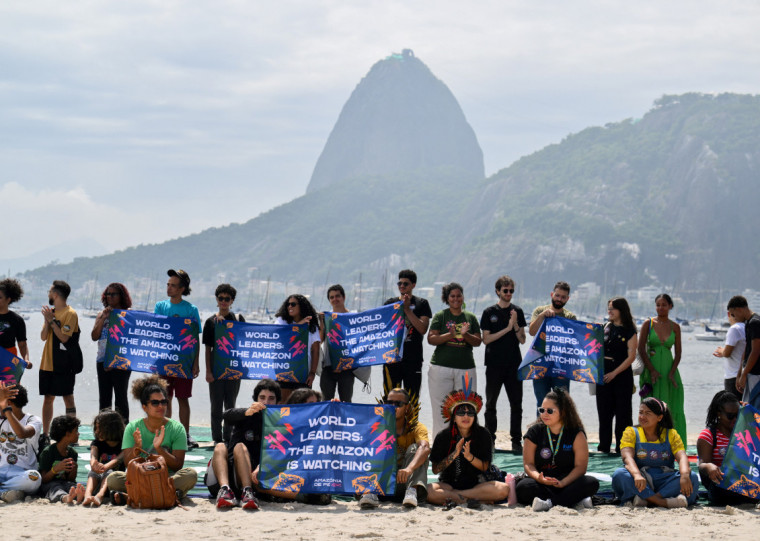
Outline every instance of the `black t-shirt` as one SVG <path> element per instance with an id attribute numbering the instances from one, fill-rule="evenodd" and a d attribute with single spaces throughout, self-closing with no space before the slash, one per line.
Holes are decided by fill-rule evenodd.
<path id="1" fill-rule="evenodd" d="M 471 463 L 464 458 L 461 452 L 457 457 L 447 468 L 440 472 L 439 477 L 440 481 L 449 484 L 456 489 L 464 490 L 473 487 L 478 484 L 478 476 L 484 472 L 474 467 Z M 464 441 L 470 441 L 470 451 L 474 457 L 490 464 L 492 460 L 492 452 L 493 440 L 488 430 L 480 426 L 474 426 L 471 436 Z M 457 434 L 452 441 L 451 429 L 447 427 L 436 435 L 430 455 L 430 463 L 436 463 L 441 461 L 454 451 L 456 444 L 461 437 Z"/>
<path id="2" fill-rule="evenodd" d="M 488 344 L 485 350 L 485 365 L 494 364 L 507 364 L 511 366 L 518 367 L 522 359 L 519 340 L 514 329 L 497 340 Z M 481 332 L 486 330 L 492 334 L 500 331 L 508 326 L 513 311 L 517 311 L 517 319 L 518 327 L 525 327 L 526 323 L 523 310 L 518 306 L 513 304 L 503 309 L 497 304 L 485 309 L 481 317 L 480 324 Z"/>
<path id="3" fill-rule="evenodd" d="M 104 464 L 119 456 L 122 450 L 121 441 L 120 441 L 114 446 L 109 445 L 106 441 L 98 440 L 97 439 L 92 441 L 91 446 L 95 446 L 98 451 L 97 459 L 100 463 Z M 124 470 L 124 464 L 120 463 L 113 469 L 118 470 Z"/>
<path id="4" fill-rule="evenodd" d="M 27 342 L 26 331 L 26 327 L 24 319 L 20 315 L 10 310 L 7 314 L 0 314 L 0 347 L 7 349 L 15 347 L 17 342 Z"/>
<path id="5" fill-rule="evenodd" d="M 407 334 L 404 346 L 402 361 L 407 362 L 415 362 L 421 364 L 423 361 L 423 336 L 408 321 L 406 322 Z M 432 312 L 428 301 L 413 295 L 411 298 L 411 308 L 413 313 L 419 318 L 424 317 L 432 318 Z M 402 302 L 397 296 L 386 301 L 385 305 Z"/>
<path id="6" fill-rule="evenodd" d="M 546 426 L 538 422 L 529 428 L 523 439 L 529 440 L 536 445 L 534 463 L 537 470 L 547 476 L 562 479 L 570 473 L 575 465 L 575 458 L 573 444 L 580 430 L 568 430 L 566 426 L 562 433 L 561 440 L 557 441 L 560 434 L 552 435 L 556 452 L 552 461 L 552 453 Z"/>
<path id="7" fill-rule="evenodd" d="M 228 446 L 228 458 L 232 459 L 234 448 L 238 443 L 243 443 L 249 451 L 252 470 L 256 468 L 260 462 L 261 441 L 263 428 L 263 417 L 260 411 L 250 416 L 245 416 L 246 408 L 234 408 L 224 412 L 224 422 L 231 424 L 232 429 Z"/>
<path id="8" fill-rule="evenodd" d="M 745 365 L 752 351 L 752 339 L 760 339 L 760 315 L 753 313 L 751 317 L 745 322 L 745 335 L 746 343 L 744 357 L 744 361 Z M 753 367 L 750 373 L 754 375 L 760 375 L 760 360 L 758 360 Z"/>
<path id="9" fill-rule="evenodd" d="M 213 350 L 215 343 L 215 335 L 216 313 L 205 321 L 202 334 L 202 343 L 204 346 L 208 346 L 212 348 L 212 360 L 213 358 Z M 233 312 L 229 312 L 224 319 L 231 321 L 238 321 L 245 322 L 244 316 L 240 315 L 236 316 Z"/>
<path id="10" fill-rule="evenodd" d="M 614 325 L 609 323 L 604 326 L 604 355 L 605 373 L 613 371 L 625 361 L 628 356 L 628 344 L 631 338 L 636 335 L 636 330 Z"/>

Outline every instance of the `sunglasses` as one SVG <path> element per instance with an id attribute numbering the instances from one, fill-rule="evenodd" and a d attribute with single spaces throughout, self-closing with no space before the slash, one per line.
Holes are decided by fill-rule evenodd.
<path id="1" fill-rule="evenodd" d="M 461 417 L 466 416 L 470 417 L 474 417 L 476 416 L 476 412 L 475 411 L 470 409 L 463 410 L 459 409 L 455 414 L 456 416 Z"/>
<path id="2" fill-rule="evenodd" d="M 298 303 L 296 302 L 288 302 L 287 305 L 289 307 L 294 307 L 298 306 Z"/>
<path id="3" fill-rule="evenodd" d="M 221 295 L 217 297 L 217 300 L 221 302 L 231 302 L 232 300 L 233 299 L 229 296 L 225 296 Z"/>
<path id="4" fill-rule="evenodd" d="M 105 292 L 105 297 L 114 297 L 119 296 L 119 293 L 117 292 L 107 292 L 106 294 Z"/>
<path id="5" fill-rule="evenodd" d="M 401 281 L 397 282 L 397 284 L 398 287 L 407 287 L 411 285 L 411 282 L 405 281 Z"/>
<path id="6" fill-rule="evenodd" d="M 504 293 L 513 294 L 515 290 L 512 288 L 505 288 L 501 290 L 503 294 Z"/>
<path id="7" fill-rule="evenodd" d="M 388 405 L 392 405 L 395 407 L 401 407 L 407 404 L 408 403 L 403 401 L 397 400 L 392 400 L 384 399 L 384 404 Z"/>
<path id="8" fill-rule="evenodd" d="M 555 413 L 556 409 L 552 408 L 546 408 L 540 407 L 542 408 L 538 408 L 538 412 L 541 414 L 548 413 L 546 414 L 551 415 Z"/>
<path id="9" fill-rule="evenodd" d="M 738 416 L 738 412 L 730 413 L 724 411 L 723 414 L 724 415 L 730 420 L 736 419 Z"/>
<path id="10" fill-rule="evenodd" d="M 168 405 L 168 399 L 163 399 L 159 400 L 149 400 L 148 402 L 150 405 L 155 407 L 164 406 Z"/>

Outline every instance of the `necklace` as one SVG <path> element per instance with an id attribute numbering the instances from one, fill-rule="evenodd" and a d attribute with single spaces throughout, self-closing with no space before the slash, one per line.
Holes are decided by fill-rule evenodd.
<path id="1" fill-rule="evenodd" d="M 550 447 L 552 455 L 552 465 L 556 464 L 555 463 L 555 457 L 560 448 L 560 444 L 561 440 L 564 430 L 564 425 L 561 429 L 557 438 L 556 445 L 551 432 L 548 426 L 546 428 Z"/>

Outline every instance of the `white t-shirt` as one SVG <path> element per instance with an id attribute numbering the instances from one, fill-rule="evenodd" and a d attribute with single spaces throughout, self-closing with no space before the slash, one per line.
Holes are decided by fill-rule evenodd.
<path id="1" fill-rule="evenodd" d="M 308 350 L 309 370 L 311 370 L 311 354 L 312 350 L 311 347 L 314 342 L 320 342 L 320 335 L 318 329 L 317 331 L 309 333 L 308 346 Z M 275 324 L 282 325 L 291 325 L 287 321 L 280 317 L 276 317 Z"/>
<path id="2" fill-rule="evenodd" d="M 742 362 L 746 343 L 745 332 L 745 324 L 742 321 L 731 326 L 727 332 L 725 344 L 734 347 L 730 357 L 724 357 L 724 379 L 729 379 L 736 378 L 737 374 Z"/>
<path id="3" fill-rule="evenodd" d="M 20 420 L 20 424 L 25 427 L 29 425 L 34 428 L 34 434 L 28 438 L 19 438 L 14 431 L 7 419 L 3 418 L 0 421 L 0 468 L 10 464 L 28 470 L 37 468 L 37 459 L 36 455 L 42 423 L 41 419 L 35 415 L 25 414 Z"/>

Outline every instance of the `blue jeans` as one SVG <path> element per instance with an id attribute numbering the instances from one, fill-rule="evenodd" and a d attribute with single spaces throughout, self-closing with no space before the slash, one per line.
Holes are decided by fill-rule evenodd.
<path id="1" fill-rule="evenodd" d="M 553 377 L 546 377 L 539 379 L 533 379 L 533 385 L 534 393 L 536 398 L 537 408 L 541 407 L 543 401 L 547 394 L 551 391 L 553 387 L 562 387 L 565 391 L 569 392 L 569 388 L 570 380 L 565 378 Z"/>
<path id="2" fill-rule="evenodd" d="M 664 498 L 677 497 L 680 493 L 680 473 L 676 471 L 664 471 L 659 468 L 650 468 L 646 471 L 652 478 L 653 486 L 648 485 L 641 491 L 636 490 L 633 478 L 626 468 L 617 468 L 612 477 L 612 485 L 615 495 L 624 503 L 632 499 L 637 495 L 644 500 L 658 494 Z M 696 473 L 691 472 L 690 476 L 693 489 L 691 495 L 687 497 L 689 505 L 695 504 L 698 495 L 699 479 Z"/>
<path id="3" fill-rule="evenodd" d="M 12 490 L 19 490 L 27 494 L 32 494 L 38 491 L 41 484 L 41 476 L 37 470 L 26 470 L 21 467 L 13 465 L 0 466 L 0 492 Z"/>

